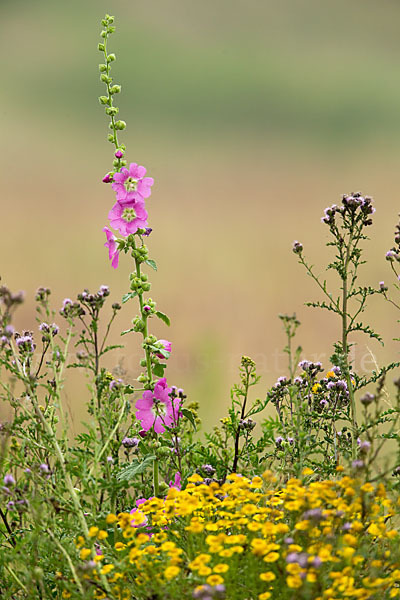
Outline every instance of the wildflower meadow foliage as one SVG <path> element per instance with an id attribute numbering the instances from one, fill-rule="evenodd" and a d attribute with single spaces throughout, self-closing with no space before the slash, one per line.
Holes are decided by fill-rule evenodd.
<path id="1" fill-rule="evenodd" d="M 339 328 L 329 365 L 308 360 L 295 340 L 300 323 L 295 315 L 280 315 L 286 339 L 287 369 L 261 399 L 253 399 L 253 387 L 260 382 L 253 359 L 243 356 L 227 415 L 209 432 L 202 432 L 196 407 L 176 381 L 169 381 L 166 366 L 175 344 L 151 334 L 154 318 L 168 327 L 171 321 L 150 296 L 150 273 L 158 267 L 147 246 L 152 234 L 151 213 L 156 210 L 157 190 L 145 167 L 129 160 L 127 150 L 118 137 L 126 126 L 114 102 L 122 87 L 113 81 L 110 68 L 117 57 L 107 49 L 115 19 L 108 15 L 102 21 L 100 78 L 107 90 L 99 99 L 110 121 L 108 139 L 113 148 L 112 168 L 102 177 L 110 192 L 110 208 L 103 230 L 110 267 L 117 269 L 122 261 L 131 261 L 132 271 L 122 301 L 112 301 L 108 285 L 101 285 L 95 293 L 85 289 L 74 299 L 67 297 L 57 311 L 50 306 L 51 290 L 40 287 L 36 294 L 37 325 L 21 332 L 14 329 L 14 316 L 25 296 L 0 286 L 0 397 L 10 417 L 0 424 L 0 597 L 6 599 L 63 599 L 154 600 L 183 598 L 244 600 L 291 599 L 317 600 L 351 598 L 383 600 L 400 596 L 399 500 L 400 476 L 400 382 L 396 360 L 367 375 L 357 372 L 350 353 L 357 332 L 384 344 L 381 335 L 363 318 L 371 295 L 399 307 L 400 224 L 396 226 L 394 243 L 385 256 L 395 283 L 359 284 L 359 273 L 366 260 L 364 254 L 375 211 L 372 199 L 357 192 L 343 196 L 339 204 L 326 209 L 321 224 L 329 230 L 332 259 L 327 268 L 336 275 L 337 286 L 332 289 L 307 260 L 302 241 L 294 241 L 293 253 L 316 285 L 321 299 L 307 304 L 329 312 Z M 107 369 L 108 354 L 123 346 L 108 343 L 116 315 L 123 309 L 132 321 L 122 335 L 135 336 L 143 351 L 138 371 L 129 377 Z M 71 369 L 83 370 L 88 380 L 85 420 L 81 434 L 72 436 L 65 407 L 64 383 Z"/>

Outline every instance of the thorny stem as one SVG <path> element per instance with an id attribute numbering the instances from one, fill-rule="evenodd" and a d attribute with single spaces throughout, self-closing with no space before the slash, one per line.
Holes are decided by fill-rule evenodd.
<path id="1" fill-rule="evenodd" d="M 232 473 L 236 473 L 239 457 L 239 452 L 240 430 L 240 420 L 236 432 L 235 436 L 234 459 L 232 469 Z M 245 417 L 245 412 L 248 395 L 250 376 L 250 369 L 248 366 L 246 369 L 246 378 L 244 386 L 245 388 L 245 393 L 243 401 L 240 419 L 242 421 Z"/>
<path id="2" fill-rule="evenodd" d="M 13 537 L 13 533 L 9 524 L 6 516 L 0 508 L 0 516 L 2 519 L 7 531 L 9 535 L 9 538 L 6 540 L 9 541 L 11 545 L 15 547 L 16 545 L 16 543 Z"/>
<path id="3" fill-rule="evenodd" d="M 356 431 L 356 409 L 354 395 L 353 385 L 351 380 L 349 363 L 348 358 L 348 344 L 347 337 L 348 333 L 347 320 L 348 288 L 347 290 L 348 276 L 348 266 L 350 258 L 350 251 L 353 238 L 351 234 L 347 247 L 344 265 L 344 271 L 342 277 L 343 284 L 342 289 L 342 312 L 341 316 L 342 320 L 342 347 L 345 360 L 346 374 L 345 372 L 350 398 L 351 419 L 352 427 L 351 433 L 352 449 L 352 459 L 355 460 L 357 454 Z"/>
<path id="4" fill-rule="evenodd" d="M 127 403 L 126 399 L 124 398 L 123 400 L 123 404 L 116 424 L 102 448 L 97 458 L 97 462 L 100 461 L 100 460 L 114 436 L 123 418 Z M 90 477 L 93 471 L 94 467 L 94 465 L 92 465 L 92 467 L 89 472 L 88 477 Z"/>
<path id="5" fill-rule="evenodd" d="M 84 591 L 80 580 L 77 574 L 74 566 L 70 556 L 66 550 L 53 534 L 51 530 L 47 529 L 46 531 L 53 541 L 64 555 L 68 563 L 72 574 L 79 590 L 80 594 L 84 595 Z"/>
<path id="6" fill-rule="evenodd" d="M 54 431 L 49 423 L 44 416 L 38 404 L 34 391 L 31 386 L 30 382 L 26 380 L 18 357 L 13 346 L 12 349 L 17 367 L 30 392 L 28 397 L 31 401 L 38 419 L 40 420 L 50 439 L 61 467 L 64 477 L 65 483 L 71 497 L 86 540 L 90 541 L 89 531 L 80 501 L 75 490 L 69 473 L 66 467 L 66 463 L 64 455 L 61 449 Z M 108 583 L 104 575 L 100 574 L 100 578 L 109 591 Z"/>
<path id="7" fill-rule="evenodd" d="M 5 564 L 4 566 L 5 568 L 10 574 L 13 577 L 16 582 L 25 593 L 29 595 L 28 589 L 26 587 L 21 581 L 19 578 L 9 565 Z"/>

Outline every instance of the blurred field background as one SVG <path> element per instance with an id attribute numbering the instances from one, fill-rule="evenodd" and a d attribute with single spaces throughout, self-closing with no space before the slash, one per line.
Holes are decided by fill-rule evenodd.
<path id="1" fill-rule="evenodd" d="M 123 88 L 117 102 L 128 127 L 119 138 L 128 146 L 128 160 L 144 164 L 156 181 L 148 206 L 153 233 L 149 240 L 150 253 L 160 266 L 150 294 L 173 321 L 170 331 L 161 323 L 153 323 L 156 334 L 174 343 L 168 370 L 168 383 L 184 387 L 191 399 L 199 402 L 207 425 L 223 416 L 242 353 L 256 359 L 263 380 L 258 388 L 259 397 L 285 371 L 284 342 L 277 313 L 295 313 L 302 322 L 299 334 L 306 358 L 327 362 L 340 325 L 332 316 L 303 307 L 305 301 L 319 298 L 317 290 L 296 262 L 290 246 L 295 238 L 303 242 L 307 257 L 322 270 L 329 257 L 326 227 L 319 222 L 325 207 L 340 200 L 340 194 L 360 190 L 374 197 L 377 210 L 368 248 L 369 262 L 363 273 L 363 283 L 374 285 L 381 280 L 393 280 L 383 255 L 391 245 L 399 208 L 400 174 L 400 41 L 398 30 L 400 3 L 394 0 L 372 1 L 226 0 L 195 2 L 180 0 L 99 0 L 86 2 L 50 0 L 0 0 L 0 45 L 2 68 L 0 92 L 2 229 L 0 239 L 2 281 L 15 290 L 24 289 L 28 296 L 16 323 L 19 328 L 34 329 L 34 291 L 41 285 L 52 287 L 54 307 L 60 307 L 63 297 L 73 297 L 85 287 L 96 291 L 101 283 L 110 285 L 114 302 L 126 291 L 130 262 L 123 258 L 117 272 L 108 263 L 102 230 L 114 198 L 111 188 L 100 182 L 112 163 L 112 146 L 106 141 L 107 121 L 96 98 L 104 91 L 98 77 L 100 20 L 106 11 L 115 15 L 117 30 L 109 48 L 118 55 L 112 75 Z M 368 316 L 387 341 L 383 350 L 375 341 L 367 344 L 379 363 L 398 359 L 398 345 L 390 340 L 399 336 L 396 310 L 377 297 Z M 135 379 L 140 351 L 139 338 L 124 339 L 126 350 L 110 356 L 107 366 L 112 370 L 122 359 L 128 381 Z M 84 381 L 77 376 L 67 392 L 75 424 L 79 426 L 85 395 Z M 119 342 L 118 331 L 129 327 L 135 305 L 126 304 L 118 319 L 113 340 Z M 372 360 L 362 339 L 356 350 L 356 363 L 361 370 L 371 370 Z"/>

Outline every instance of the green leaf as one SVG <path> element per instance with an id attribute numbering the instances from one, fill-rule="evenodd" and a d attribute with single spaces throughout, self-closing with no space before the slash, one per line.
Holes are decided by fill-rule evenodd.
<path id="1" fill-rule="evenodd" d="M 170 320 L 168 316 L 162 312 L 160 311 L 156 311 L 156 316 L 160 319 L 168 326 L 170 326 Z"/>
<path id="2" fill-rule="evenodd" d="M 135 331 L 135 329 L 133 328 L 129 328 L 131 329 L 123 330 L 125 331 L 121 332 L 121 336 L 129 333 L 133 331 Z"/>
<path id="3" fill-rule="evenodd" d="M 149 265 L 152 268 L 156 271 L 157 271 L 157 266 L 156 262 L 152 259 L 147 259 L 146 261 L 145 259 L 145 264 Z"/>
<path id="4" fill-rule="evenodd" d="M 136 475 L 143 473 L 153 462 L 156 458 L 155 454 L 144 457 L 146 458 L 141 462 L 137 459 L 131 463 L 131 464 L 124 468 L 118 473 L 117 478 L 120 481 L 128 481 Z"/>
<path id="5" fill-rule="evenodd" d="M 159 363 L 153 367 L 153 373 L 158 377 L 163 377 L 164 375 L 164 369 L 166 368 L 166 364 Z"/>
<path id="6" fill-rule="evenodd" d="M 122 302 L 123 304 L 127 302 L 128 300 L 137 296 L 137 292 L 129 292 L 131 293 L 124 294 L 122 298 Z"/>
<path id="7" fill-rule="evenodd" d="M 197 429 L 195 419 L 193 414 L 192 411 L 191 411 L 187 409 L 183 408 L 179 410 L 190 422 L 195 430 Z"/>
<path id="8" fill-rule="evenodd" d="M 102 356 L 106 353 L 115 349 L 120 349 L 125 347 L 122 345 L 108 345 L 100 354 L 100 356 Z"/>

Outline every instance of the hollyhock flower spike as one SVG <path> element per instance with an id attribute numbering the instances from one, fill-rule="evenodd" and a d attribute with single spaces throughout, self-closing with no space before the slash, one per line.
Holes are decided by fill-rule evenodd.
<path id="1" fill-rule="evenodd" d="M 114 235 L 108 227 L 104 227 L 102 231 L 106 233 L 107 241 L 104 245 L 108 247 L 109 253 L 109 259 L 111 260 L 111 264 L 114 269 L 118 268 L 119 257 L 119 253 L 118 246 L 116 242 L 116 239 Z"/>
<path id="2" fill-rule="evenodd" d="M 113 228 L 118 230 L 122 235 L 126 237 L 131 234 L 135 234 L 138 229 L 146 229 L 148 224 L 147 222 L 148 214 L 145 209 L 143 200 L 132 200 L 123 205 L 118 202 L 115 204 L 109 213 L 108 218 L 110 219 L 110 223 Z"/>
<path id="3" fill-rule="evenodd" d="M 154 178 L 145 177 L 146 171 L 145 167 L 140 166 L 136 163 L 131 163 L 128 170 L 126 167 L 122 167 L 120 171 L 114 174 L 113 179 L 112 187 L 117 196 L 117 200 L 120 204 L 124 205 L 134 200 L 142 200 L 149 197 L 151 194 L 151 187 L 154 183 Z"/>
<path id="4" fill-rule="evenodd" d="M 142 426 L 145 431 L 149 431 L 153 426 L 156 433 L 163 433 L 165 430 L 165 426 L 169 427 L 174 424 L 174 408 L 170 396 L 171 388 L 167 387 L 166 378 L 162 378 L 157 381 L 153 392 L 150 390 L 146 390 L 143 395 L 136 403 L 136 418 L 140 421 Z"/>

